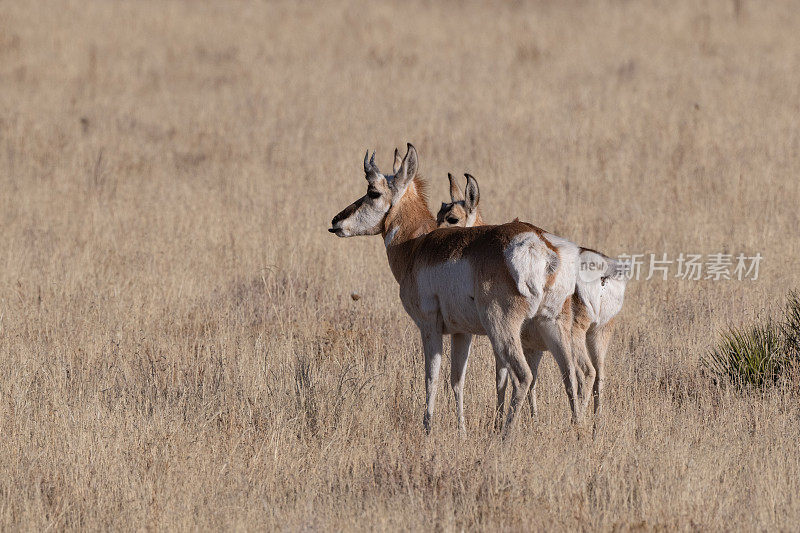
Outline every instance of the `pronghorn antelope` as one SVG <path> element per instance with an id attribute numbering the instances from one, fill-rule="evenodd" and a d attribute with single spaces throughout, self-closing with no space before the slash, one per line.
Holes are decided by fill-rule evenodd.
<path id="1" fill-rule="evenodd" d="M 408 143 L 407 152 L 393 175 L 383 175 L 368 154 L 363 158 L 368 192 L 332 218 L 330 231 L 340 237 L 383 235 L 390 269 L 398 282 L 402 306 L 420 329 L 425 361 L 426 408 L 423 419 L 425 430 L 430 431 L 441 359 L 444 333 L 452 335 L 451 384 L 455 396 L 459 432 L 464 433 L 463 396 L 464 377 L 473 333 L 487 335 L 502 366 L 506 367 L 514 388 L 505 428 L 507 435 L 512 425 L 518 405 L 525 397 L 533 379 L 522 349 L 548 349 L 555 357 L 561 369 L 570 406 L 575 420 L 579 414 L 576 396 L 575 366 L 571 357 L 570 330 L 572 320 L 570 298 L 575 288 L 578 266 L 578 248 L 573 243 L 529 225 L 516 222 L 501 225 L 436 230 L 436 221 L 427 207 L 424 182 L 418 175 L 418 157 L 414 147 Z"/>
<path id="2" fill-rule="evenodd" d="M 600 412 L 602 394 L 605 378 L 605 357 L 613 331 L 614 319 L 622 307 L 627 278 L 624 274 L 624 264 L 593 250 L 580 247 L 580 272 L 577 279 L 576 290 L 572 297 L 573 316 L 572 335 L 572 346 L 575 362 L 583 372 L 586 383 L 579 383 L 586 392 L 583 396 L 582 411 L 587 410 L 590 397 L 588 391 L 591 387 L 595 413 Z M 437 216 L 438 227 L 464 227 L 479 226 L 483 224 L 478 206 L 480 195 L 477 181 L 470 174 L 465 174 L 467 181 L 465 189 L 461 190 L 453 174 L 448 174 L 451 202 L 442 204 Z M 532 371 L 533 378 L 528 397 L 532 414 L 536 413 L 536 385 L 538 368 L 542 355 L 542 350 L 525 350 L 525 357 Z M 503 414 L 508 371 L 496 360 L 497 408 L 499 416 Z"/>

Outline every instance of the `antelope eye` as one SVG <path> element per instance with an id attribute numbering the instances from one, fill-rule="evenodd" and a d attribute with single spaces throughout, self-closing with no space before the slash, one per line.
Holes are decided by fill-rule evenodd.
<path id="1" fill-rule="evenodd" d="M 369 198 L 374 199 L 380 198 L 381 194 L 379 191 L 373 190 L 369 190 L 367 194 Z"/>
<path id="2" fill-rule="evenodd" d="M 446 221 L 451 224 L 457 224 L 459 221 L 459 219 L 455 217 L 451 216 L 450 216 L 446 218 Z"/>

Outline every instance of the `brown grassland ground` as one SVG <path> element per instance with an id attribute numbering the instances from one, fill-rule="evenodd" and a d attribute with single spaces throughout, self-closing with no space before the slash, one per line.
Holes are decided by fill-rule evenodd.
<path id="1" fill-rule="evenodd" d="M 492 529 L 793 529 L 800 521 L 800 401 L 795 380 L 762 394 L 716 388 L 703 373 L 702 358 L 723 328 L 775 313 L 788 289 L 799 286 L 800 163 L 800 7 L 797 3 L 713 2 L 481 3 L 47 2 L 4 1 L 0 8 L 0 529 Z M 376 148 L 381 167 L 391 166 L 391 151 L 409 140 L 417 146 L 434 209 L 446 197 L 446 171 L 473 173 L 480 181 L 485 219 L 500 222 L 517 216 L 605 253 L 761 253 L 765 256 L 758 281 L 631 281 L 609 356 L 608 404 L 599 432 L 570 426 L 562 385 L 549 355 L 543 364 L 538 421 L 523 411 L 515 438 L 504 444 L 491 430 L 494 403 L 493 358 L 486 338 L 477 339 L 466 385 L 467 439 L 458 439 L 445 354 L 433 435 L 422 432 L 423 361 L 416 329 L 403 311 L 380 237 L 340 240 L 325 231 L 333 214 L 365 191 L 361 161 L 365 148 Z"/>

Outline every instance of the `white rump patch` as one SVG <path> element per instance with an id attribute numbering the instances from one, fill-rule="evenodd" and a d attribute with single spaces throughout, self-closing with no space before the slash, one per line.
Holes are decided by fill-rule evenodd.
<path id="1" fill-rule="evenodd" d="M 580 255 L 580 272 L 577 283 L 578 296 L 586 306 L 591 322 L 602 327 L 618 314 L 622 307 L 626 285 L 628 278 L 626 274 L 627 268 L 624 263 L 589 250 L 583 250 Z"/>
<path id="2" fill-rule="evenodd" d="M 558 257 L 535 232 L 527 232 L 516 235 L 505 249 L 504 254 L 507 266 L 520 294 L 526 298 L 530 304 L 528 316 L 532 317 L 536 315 L 541 304 L 548 276 L 558 268 Z"/>
<path id="3" fill-rule="evenodd" d="M 562 310 L 565 300 L 571 296 L 575 290 L 579 266 L 579 248 L 572 242 L 559 236 L 544 232 L 543 238 L 557 250 L 558 263 L 553 282 L 545 295 L 540 314 L 554 319 Z"/>

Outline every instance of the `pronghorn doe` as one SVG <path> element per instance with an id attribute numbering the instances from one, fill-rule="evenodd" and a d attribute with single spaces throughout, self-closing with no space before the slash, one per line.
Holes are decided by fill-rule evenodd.
<path id="1" fill-rule="evenodd" d="M 420 330 L 425 362 L 426 408 L 423 419 L 425 430 L 430 431 L 441 359 L 444 333 L 452 335 L 451 383 L 455 397 L 459 432 L 464 433 L 463 396 L 464 377 L 473 333 L 488 335 L 499 364 L 507 368 L 514 388 L 504 432 L 509 434 L 519 403 L 523 401 L 532 381 L 532 373 L 524 356 L 523 347 L 551 350 L 560 367 L 574 420 L 579 416 L 576 394 L 575 369 L 570 346 L 571 309 L 570 296 L 574 292 L 578 266 L 578 247 L 572 243 L 526 224 L 517 223 L 471 228 L 436 229 L 435 219 L 427 207 L 424 182 L 418 175 L 418 155 L 411 143 L 393 175 L 382 175 L 368 151 L 363 160 L 368 192 L 332 218 L 330 231 L 340 237 L 383 235 L 390 268 L 399 285 L 400 297 L 404 308 Z"/>
<path id="2" fill-rule="evenodd" d="M 583 372 L 586 383 L 578 382 L 584 392 L 582 410 L 586 411 L 590 398 L 588 392 L 591 388 L 595 414 L 600 413 L 601 401 L 605 378 L 605 357 L 613 331 L 614 319 L 622 307 L 627 280 L 624 264 L 593 250 L 580 247 L 580 269 L 575 292 L 572 297 L 573 319 L 571 342 L 575 361 Z M 478 183 L 471 175 L 465 174 L 467 181 L 463 192 L 452 174 L 448 174 L 451 202 L 443 202 L 437 216 L 438 227 L 474 227 L 484 224 L 478 206 L 480 198 Z M 533 379 L 528 398 L 532 414 L 536 415 L 536 385 L 538 368 L 542 355 L 542 350 L 525 350 L 525 356 L 532 371 Z M 503 414 L 507 381 L 507 369 L 496 360 L 497 408 L 499 417 Z"/>

